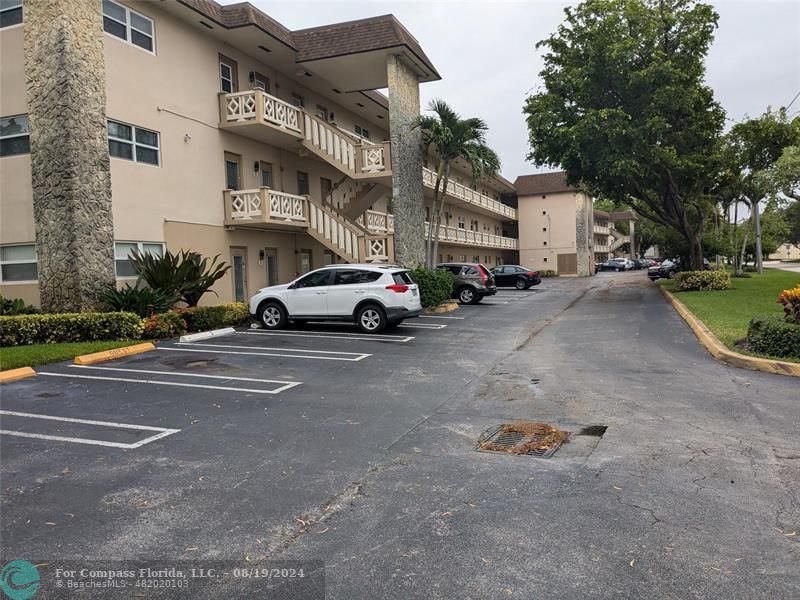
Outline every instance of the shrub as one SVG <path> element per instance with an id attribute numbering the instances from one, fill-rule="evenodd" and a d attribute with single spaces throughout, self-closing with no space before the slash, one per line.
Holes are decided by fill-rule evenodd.
<path id="1" fill-rule="evenodd" d="M 82 341 L 139 339 L 143 329 L 142 319 L 137 315 L 129 312 L 110 312 L 106 313 L 71 313 L 6 316 L 0 317 L 0 346 L 14 346 L 44 343 L 78 342 Z"/>
<path id="2" fill-rule="evenodd" d="M 140 279 L 145 281 L 149 287 L 169 295 L 176 295 L 190 307 L 196 306 L 202 296 L 230 269 L 230 265 L 218 261 L 220 254 L 212 258 L 210 265 L 208 257 L 202 257 L 199 253 L 183 250 L 176 254 L 166 251 L 163 256 L 153 255 L 147 252 L 141 253 L 136 250 L 130 253 L 130 260 Z"/>
<path id="3" fill-rule="evenodd" d="M 712 271 L 688 271 L 677 273 L 674 278 L 676 291 L 717 290 L 724 290 L 730 288 L 730 274 L 726 271 Z"/>
<path id="4" fill-rule="evenodd" d="M 454 276 L 449 270 L 443 269 L 429 269 L 422 266 L 410 271 L 411 278 L 419 287 L 421 303 L 423 307 L 430 308 L 437 306 L 451 298 L 453 291 Z"/>
<path id="5" fill-rule="evenodd" d="M 783 305 L 785 320 L 790 323 L 794 323 L 800 325 L 800 285 L 792 289 L 784 290 L 779 296 L 777 302 Z"/>
<path id="6" fill-rule="evenodd" d="M 558 273 L 554 270 L 549 269 L 540 271 L 539 272 L 540 277 L 543 278 L 558 277 Z"/>
<path id="7" fill-rule="evenodd" d="M 211 306 L 195 307 L 184 309 L 179 311 L 182 317 L 185 319 L 188 331 L 205 331 L 221 327 L 238 325 L 248 320 L 250 316 L 248 305 L 240 302 L 234 302 Z"/>
<path id="8" fill-rule="evenodd" d="M 751 349 L 756 352 L 767 355 L 778 357 L 800 358 L 800 325 L 786 322 L 779 313 L 753 318 L 749 325 L 746 339 Z"/>
<path id="9" fill-rule="evenodd" d="M 180 336 L 187 332 L 187 325 L 181 314 L 175 311 L 155 314 L 145 319 L 143 327 L 144 331 L 144 338 L 160 339 Z"/>
<path id="10" fill-rule="evenodd" d="M 4 315 L 11 316 L 15 315 L 34 314 L 40 312 L 37 308 L 31 305 L 27 305 L 21 298 L 8 299 L 0 295 L 0 315 Z"/>
<path id="11" fill-rule="evenodd" d="M 177 295 L 172 295 L 147 287 L 139 287 L 137 282 L 136 286 L 125 285 L 125 287 L 118 289 L 115 285 L 111 285 L 101 292 L 100 299 L 111 311 L 118 311 L 133 312 L 142 317 L 148 317 L 155 313 L 165 312 L 171 309 L 181 298 Z"/>

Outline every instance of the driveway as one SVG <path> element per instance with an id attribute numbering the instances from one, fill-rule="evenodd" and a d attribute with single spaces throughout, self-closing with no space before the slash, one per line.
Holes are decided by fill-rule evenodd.
<path id="1" fill-rule="evenodd" d="M 197 344 L 163 343 L 157 352 L 99 365 L 109 370 L 55 365 L 36 378 L 3 387 L 2 409 L 10 413 L 56 417 L 62 420 L 3 414 L 3 429 L 32 436 L 1 435 L 3 558 L 229 561 L 244 566 L 291 560 L 324 579 L 328 598 L 787 598 L 800 596 L 800 439 L 800 389 L 796 379 L 734 369 L 714 362 L 641 271 L 579 279 L 548 280 L 530 292 L 502 291 L 498 296 L 441 317 L 419 319 L 385 335 L 368 339 L 351 328 L 311 326 L 277 335 L 251 330 Z M 576 433 L 591 425 L 596 435 L 576 435 L 549 460 L 474 451 L 476 441 L 486 428 L 516 419 L 544 420 Z M 265 589 L 264 581 L 239 579 L 193 593 L 192 598 L 252 598 Z M 285 585 L 273 597 L 318 598 Z"/>

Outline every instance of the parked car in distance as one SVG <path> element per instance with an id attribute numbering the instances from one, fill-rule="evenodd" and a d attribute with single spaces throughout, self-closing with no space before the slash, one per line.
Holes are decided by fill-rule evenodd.
<path id="1" fill-rule="evenodd" d="M 452 297 L 458 299 L 461 304 L 477 304 L 486 296 L 494 295 L 497 291 L 494 278 L 490 270 L 485 266 L 479 263 L 442 263 L 436 267 L 450 270 L 454 276 L 454 281 Z"/>
<path id="2" fill-rule="evenodd" d="M 418 286 L 414 283 L 406 269 L 393 265 L 357 264 L 329 265 L 310 272 L 287 284 L 263 288 L 250 299 L 249 311 L 265 329 L 283 329 L 290 321 L 299 324 L 309 321 L 353 321 L 364 333 L 376 333 L 388 327 L 394 326 L 408 318 L 417 317 L 422 311 Z"/>
<path id="3" fill-rule="evenodd" d="M 628 259 L 611 259 L 605 262 L 597 264 L 595 272 L 602 271 L 615 271 L 617 272 L 627 270 L 631 267 L 625 262 Z"/>
<path id="4" fill-rule="evenodd" d="M 648 278 L 653 281 L 662 278 L 672 278 L 677 273 L 681 271 L 680 265 L 678 261 L 677 261 L 667 259 L 657 265 L 651 266 L 648 270 Z"/>
<path id="5" fill-rule="evenodd" d="M 527 289 L 534 285 L 541 284 L 541 279 L 537 271 L 517 265 L 503 265 L 491 269 L 497 287 L 514 287 L 520 290 Z"/>

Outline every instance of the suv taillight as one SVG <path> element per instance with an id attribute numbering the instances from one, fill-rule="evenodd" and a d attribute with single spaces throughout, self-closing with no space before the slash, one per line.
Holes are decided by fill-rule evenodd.
<path id="1" fill-rule="evenodd" d="M 484 284 L 487 281 L 488 275 L 487 271 L 480 265 L 478 265 L 478 270 L 481 276 L 481 280 Z"/>
<path id="2" fill-rule="evenodd" d="M 538 273 L 537 272 L 529 271 L 527 274 L 528 277 L 534 277 L 538 275 Z"/>
<path id="3" fill-rule="evenodd" d="M 385 289 L 393 291 L 397 293 L 404 293 L 408 291 L 409 287 L 408 285 L 396 284 L 389 284 L 391 285 L 387 285 Z"/>

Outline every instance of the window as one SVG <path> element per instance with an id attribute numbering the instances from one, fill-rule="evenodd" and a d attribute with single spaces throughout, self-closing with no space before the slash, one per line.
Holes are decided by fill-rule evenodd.
<path id="1" fill-rule="evenodd" d="M 147 252 L 156 256 L 163 256 L 164 245 L 161 243 L 137 242 L 115 242 L 115 260 L 116 276 L 120 278 L 127 277 L 135 277 L 138 275 L 129 259 L 131 252 L 135 250 L 141 253 Z"/>
<path id="2" fill-rule="evenodd" d="M 224 156 L 225 160 L 225 177 L 226 189 L 233 190 L 237 190 L 241 189 L 241 165 L 241 157 L 238 155 L 226 152 Z"/>
<path id="3" fill-rule="evenodd" d="M 322 200 L 328 200 L 330 195 L 332 194 L 332 180 L 327 178 L 321 177 L 320 180 L 320 191 Z"/>
<path id="4" fill-rule="evenodd" d="M 222 92 L 229 93 L 233 93 L 238 91 L 238 66 L 236 62 L 220 54 L 219 57 L 219 66 L 220 88 Z"/>
<path id="5" fill-rule="evenodd" d="M 107 125 L 109 152 L 110 156 L 158 166 L 160 162 L 159 157 L 159 134 L 153 131 L 114 121 L 108 120 Z"/>
<path id="6" fill-rule="evenodd" d="M 393 279 L 396 284 L 403 285 L 403 284 L 410 285 L 415 283 L 407 271 L 402 271 L 393 274 Z M 377 278 L 370 280 L 373 281 L 380 277 L 380 273 L 371 273 L 378 276 Z"/>
<path id="7" fill-rule="evenodd" d="M 478 255 L 474 255 L 473 258 L 473 262 L 478 263 L 480 262 L 480 256 Z"/>
<path id="8" fill-rule="evenodd" d="M 26 154 L 30 152 L 29 125 L 27 115 L 18 115 L 16 116 L 6 117 L 0 118 L 0 157 L 13 155 Z"/>
<path id="9" fill-rule="evenodd" d="M 273 169 L 272 164 L 262 161 L 260 162 L 261 184 L 262 187 L 273 187 Z"/>
<path id="10" fill-rule="evenodd" d="M 22 8 L 22 0 L 0 0 L 0 28 L 8 27 L 22 23 L 23 19 Z"/>
<path id="11" fill-rule="evenodd" d="M 330 276 L 332 271 L 329 268 L 311 273 L 299 280 L 295 285 L 296 288 L 316 287 L 328 285 L 330 284 Z"/>
<path id="12" fill-rule="evenodd" d="M 327 122 L 328 120 L 328 111 L 326 107 L 317 104 L 315 113 L 317 117 Z"/>
<path id="13" fill-rule="evenodd" d="M 333 252 L 329 250 L 325 250 L 323 253 L 323 264 L 326 266 L 337 263 L 336 257 Z"/>
<path id="14" fill-rule="evenodd" d="M 383 275 L 379 272 L 350 269 L 337 269 L 335 272 L 333 285 L 345 285 L 369 283 L 376 281 Z"/>
<path id="15" fill-rule="evenodd" d="M 24 245 L 10 245 L 0 247 L 0 282 L 8 283 L 34 282 L 38 280 L 37 262 L 35 244 L 26 244 Z"/>
<path id="16" fill-rule="evenodd" d="M 304 107 L 304 97 L 296 93 L 292 93 L 291 96 L 291 102 L 294 106 L 299 107 Z"/>
<path id="17" fill-rule="evenodd" d="M 463 216 L 459 216 L 458 219 L 458 228 L 461 229 L 465 229 L 465 219 Z"/>
<path id="18" fill-rule="evenodd" d="M 122 5 L 110 0 L 103 0 L 103 21 L 104 31 L 109 34 L 141 48 L 154 54 L 154 34 L 153 21 L 149 18 Z"/>
<path id="19" fill-rule="evenodd" d="M 259 89 L 267 93 L 270 93 L 270 80 L 266 76 L 254 71 L 250 73 L 250 83 L 252 89 Z"/>
<path id="20" fill-rule="evenodd" d="M 309 195 L 309 179 L 307 173 L 298 171 L 297 174 L 297 195 Z"/>
<path id="21" fill-rule="evenodd" d="M 307 249 L 302 249 L 299 251 L 300 273 L 303 274 L 308 273 L 312 268 L 312 251 Z"/>
<path id="22" fill-rule="evenodd" d="M 356 134 L 357 135 L 365 139 L 370 139 L 370 134 L 368 130 L 358 125 L 355 125 L 354 130 Z"/>

